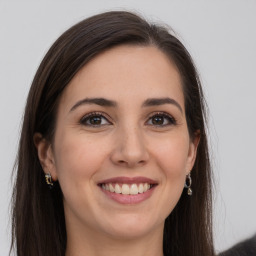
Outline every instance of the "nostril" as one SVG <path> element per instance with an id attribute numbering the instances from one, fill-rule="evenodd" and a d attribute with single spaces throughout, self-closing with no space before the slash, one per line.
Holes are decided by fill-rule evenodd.
<path id="1" fill-rule="evenodd" d="M 135 161 L 129 161 L 121 160 L 121 159 L 117 161 L 119 165 L 126 166 L 133 167 L 137 165 L 143 165 L 147 162 L 145 160 Z"/>
<path id="2" fill-rule="evenodd" d="M 112 162 L 121 166 L 133 167 L 137 165 L 141 166 L 145 164 L 146 164 L 149 159 L 149 154 L 147 150 L 144 145 L 144 144 L 141 143 L 139 145 L 137 140 L 137 144 L 135 144 L 130 141 L 126 143 L 125 144 L 121 143 L 114 147 L 112 152 L 111 153 L 110 158 Z"/>

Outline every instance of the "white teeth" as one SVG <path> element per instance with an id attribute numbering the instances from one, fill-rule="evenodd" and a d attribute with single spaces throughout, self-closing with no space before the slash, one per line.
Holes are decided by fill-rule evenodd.
<path id="1" fill-rule="evenodd" d="M 139 188 L 138 191 L 139 193 L 143 193 L 144 192 L 144 188 L 143 184 L 139 184 Z"/>
<path id="2" fill-rule="evenodd" d="M 115 186 L 115 193 L 120 193 L 118 194 L 122 193 L 120 186 L 117 184 Z"/>
<path id="3" fill-rule="evenodd" d="M 146 192 L 148 189 L 148 185 L 150 184 L 144 183 L 143 188 L 143 192 Z"/>
<path id="4" fill-rule="evenodd" d="M 117 184 L 113 184 L 110 183 L 106 184 L 102 184 L 102 189 L 115 193 L 126 195 L 134 195 L 144 193 L 150 189 L 151 187 L 149 183 L 131 184 L 124 184 L 120 185 L 116 183 Z"/>
<path id="5" fill-rule="evenodd" d="M 122 187 L 122 194 L 128 195 L 129 193 L 130 195 L 130 189 L 128 185 L 127 184 L 123 184 Z"/>
<path id="6" fill-rule="evenodd" d="M 109 187 L 110 192 L 115 192 L 115 189 L 111 183 L 110 182 Z"/>
<path id="7" fill-rule="evenodd" d="M 130 188 L 130 194 L 134 195 L 138 194 L 138 186 L 136 184 L 132 184 Z"/>

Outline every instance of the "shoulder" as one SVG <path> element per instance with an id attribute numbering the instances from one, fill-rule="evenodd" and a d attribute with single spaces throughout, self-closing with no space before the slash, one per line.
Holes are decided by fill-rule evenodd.
<path id="1" fill-rule="evenodd" d="M 253 236 L 253 237 L 243 241 L 235 245 L 231 248 L 219 254 L 219 256 L 256 256 L 256 235 Z"/>

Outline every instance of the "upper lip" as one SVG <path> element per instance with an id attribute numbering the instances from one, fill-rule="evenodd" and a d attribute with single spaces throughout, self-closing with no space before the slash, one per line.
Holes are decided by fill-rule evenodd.
<path id="1" fill-rule="evenodd" d="M 114 183 L 131 184 L 147 183 L 152 184 L 157 184 L 159 183 L 155 180 L 145 177 L 140 176 L 136 177 L 129 177 L 122 176 L 118 177 L 115 177 L 103 180 L 98 182 L 98 184 Z"/>

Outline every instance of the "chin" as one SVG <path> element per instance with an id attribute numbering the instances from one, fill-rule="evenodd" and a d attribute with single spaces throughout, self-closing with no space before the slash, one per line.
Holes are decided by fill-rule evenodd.
<path id="1" fill-rule="evenodd" d="M 151 219 L 148 218 L 144 216 L 144 217 L 136 215 L 132 216 L 128 214 L 125 215 L 120 217 L 118 217 L 114 218 L 114 223 L 106 223 L 108 224 L 106 228 L 108 235 L 115 238 L 122 239 L 136 239 L 147 236 L 152 231 L 158 229 L 163 229 L 164 225 L 164 221 L 162 222 Z"/>

